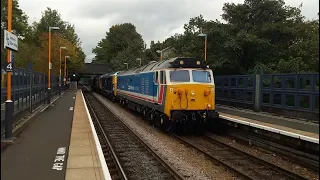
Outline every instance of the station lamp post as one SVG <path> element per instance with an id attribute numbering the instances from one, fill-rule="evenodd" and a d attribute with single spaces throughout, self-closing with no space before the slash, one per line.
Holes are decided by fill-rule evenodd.
<path id="1" fill-rule="evenodd" d="M 141 65 L 141 58 L 138 58 L 135 60 L 140 61 L 140 67 Z"/>
<path id="2" fill-rule="evenodd" d="M 160 61 L 162 61 L 162 51 L 160 50 L 155 51 L 158 53 L 160 53 Z"/>
<path id="3" fill-rule="evenodd" d="M 124 63 L 127 67 L 128 70 L 128 63 Z"/>
<path id="4" fill-rule="evenodd" d="M 57 27 L 49 27 L 49 40 L 48 44 L 49 42 L 48 55 L 48 65 L 49 63 L 48 72 L 48 104 L 50 104 L 51 92 L 51 72 L 50 72 L 52 68 L 51 59 L 51 30 L 58 30 L 61 28 Z"/>
<path id="5" fill-rule="evenodd" d="M 204 37 L 205 42 L 204 53 L 204 61 L 206 61 L 207 47 L 207 34 L 202 33 L 198 35 L 200 37 Z"/>
<path id="6" fill-rule="evenodd" d="M 62 55 L 62 49 L 66 49 L 66 47 L 61 47 L 59 48 L 60 52 L 60 63 L 59 78 L 59 95 L 61 95 L 61 78 L 62 78 L 61 76 L 62 72 L 61 74 L 62 69 L 61 71 L 62 63 L 61 57 Z"/>
<path id="7" fill-rule="evenodd" d="M 168 47 L 162 50 L 158 50 L 155 52 L 160 53 L 160 61 L 162 61 L 163 57 L 163 52 L 171 48 L 172 47 Z"/>
<path id="8" fill-rule="evenodd" d="M 66 74 L 67 66 L 66 62 L 69 57 L 70 59 L 70 56 L 65 56 L 64 67 L 64 87 L 66 88 L 67 72 Z"/>

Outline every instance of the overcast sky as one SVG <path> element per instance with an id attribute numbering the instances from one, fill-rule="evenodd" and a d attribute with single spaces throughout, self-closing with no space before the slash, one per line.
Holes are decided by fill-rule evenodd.
<path id="1" fill-rule="evenodd" d="M 190 18 L 197 16 L 202 14 L 206 20 L 212 20 L 216 19 L 221 20 L 222 8 L 225 2 L 243 3 L 245 0 L 19 0 L 20 7 L 29 17 L 30 25 L 33 21 L 37 21 L 41 18 L 41 14 L 47 7 L 58 10 L 61 15 L 63 20 L 75 25 L 76 31 L 82 42 L 82 47 L 87 57 L 86 62 L 90 62 L 94 56 L 91 51 L 104 36 L 112 25 L 122 23 L 129 22 L 134 24 L 141 35 L 145 42 L 149 45 L 151 40 L 158 40 L 162 41 L 174 34 L 183 32 L 183 24 L 188 22 Z M 309 19 L 315 19 L 319 10 L 319 0 L 285 0 L 286 4 L 297 7 L 301 3 L 303 3 L 302 14 Z"/>

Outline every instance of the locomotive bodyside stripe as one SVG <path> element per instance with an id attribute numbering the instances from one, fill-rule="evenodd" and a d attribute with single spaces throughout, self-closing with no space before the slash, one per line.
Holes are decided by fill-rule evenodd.
<path id="1" fill-rule="evenodd" d="M 161 104 L 162 104 L 163 98 L 164 89 L 164 85 L 160 85 L 160 92 L 158 96 L 158 103 Z"/>
<path id="2" fill-rule="evenodd" d="M 129 91 L 118 89 L 118 93 L 121 94 L 122 94 L 135 98 L 146 101 L 154 103 L 162 104 L 163 98 L 164 89 L 164 85 L 160 85 L 160 92 L 158 96 L 158 101 L 153 100 L 155 99 L 150 99 L 149 97 L 153 98 L 153 96 L 145 97 L 143 94 L 131 92 Z M 157 97 L 155 96 L 154 96 L 155 98 Z"/>
<path id="3" fill-rule="evenodd" d="M 126 92 L 123 92 L 122 90 L 117 92 L 119 93 L 117 94 L 122 94 L 127 96 L 135 98 L 146 101 L 154 103 L 153 102 L 155 101 L 148 99 L 150 98 L 147 98 L 139 96 Z"/>

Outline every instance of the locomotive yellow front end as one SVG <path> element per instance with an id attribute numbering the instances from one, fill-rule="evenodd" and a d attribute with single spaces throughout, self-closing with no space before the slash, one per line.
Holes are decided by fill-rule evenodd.
<path id="1" fill-rule="evenodd" d="M 198 130 L 202 130 L 207 123 L 214 124 L 209 122 L 214 122 L 219 116 L 215 109 L 215 87 L 213 74 L 212 70 L 205 68 L 186 68 L 182 67 L 167 70 L 168 79 L 164 110 L 164 114 L 168 115 L 171 123 L 178 124 L 179 127 L 183 127 L 185 132 L 186 129 Z M 182 64 L 184 62 L 178 62 Z"/>

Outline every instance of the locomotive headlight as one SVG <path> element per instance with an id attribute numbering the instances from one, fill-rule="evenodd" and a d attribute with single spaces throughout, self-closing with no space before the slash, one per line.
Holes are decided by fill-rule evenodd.
<path id="1" fill-rule="evenodd" d="M 194 96 L 195 94 L 195 92 L 193 91 L 191 91 L 191 96 Z"/>
<path id="2" fill-rule="evenodd" d="M 196 65 L 200 65 L 200 61 L 195 62 L 198 64 Z"/>
<path id="3" fill-rule="evenodd" d="M 204 91 L 204 96 L 208 96 L 210 94 L 210 90 L 206 89 Z"/>
<path id="4" fill-rule="evenodd" d="M 207 107 L 210 108 L 211 108 L 211 104 L 208 104 Z"/>
<path id="5" fill-rule="evenodd" d="M 183 65 L 184 63 L 184 61 L 182 60 L 180 60 L 180 65 Z"/>

